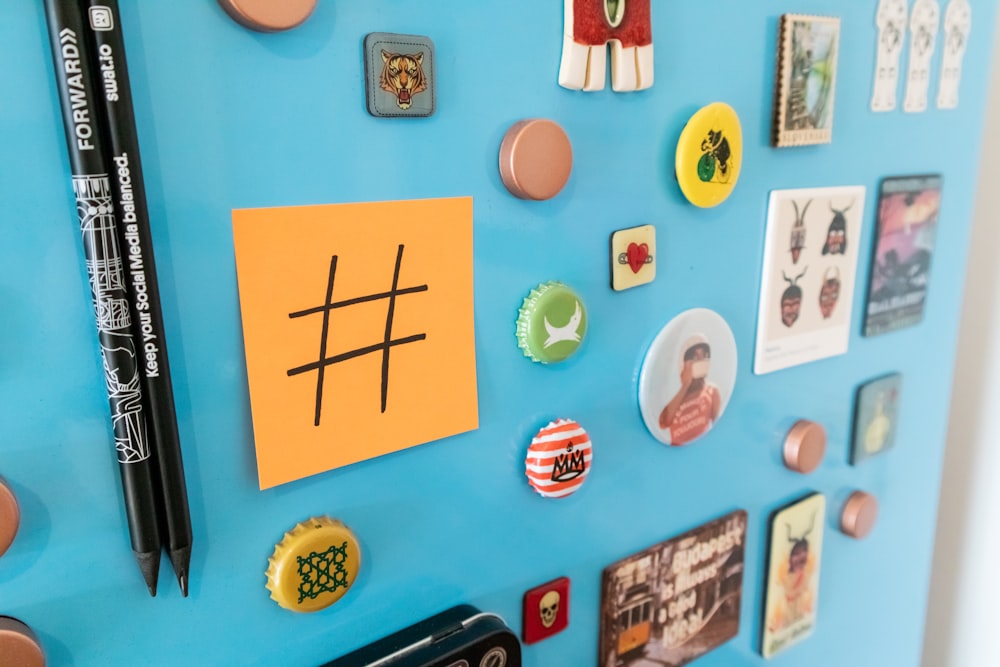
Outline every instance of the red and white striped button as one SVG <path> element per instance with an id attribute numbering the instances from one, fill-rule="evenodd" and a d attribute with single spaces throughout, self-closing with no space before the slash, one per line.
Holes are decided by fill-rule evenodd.
<path id="1" fill-rule="evenodd" d="M 548 498 L 561 498 L 572 494 L 580 488 L 590 471 L 592 459 L 592 445 L 588 434 L 577 421 L 565 419 L 559 419 L 542 428 L 531 442 L 526 459 L 526 474 L 531 485 L 541 496 Z"/>

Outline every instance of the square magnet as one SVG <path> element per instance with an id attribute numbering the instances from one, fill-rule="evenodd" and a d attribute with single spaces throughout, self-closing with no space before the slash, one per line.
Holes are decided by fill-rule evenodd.
<path id="1" fill-rule="evenodd" d="M 852 466 L 884 452 L 893 446 L 895 438 L 902 381 L 902 376 L 896 373 L 869 382 L 858 389 L 855 410 L 854 434 L 850 460 Z"/>
<path id="2" fill-rule="evenodd" d="M 653 224 L 615 231 L 611 237 L 611 276 L 612 288 L 617 292 L 652 282 L 656 275 L 656 230 Z"/>
<path id="3" fill-rule="evenodd" d="M 367 107 L 370 114 L 377 117 L 428 117 L 434 113 L 436 106 L 436 80 L 434 64 L 434 44 L 428 37 L 388 33 L 370 33 L 365 37 L 364 48 Z"/>

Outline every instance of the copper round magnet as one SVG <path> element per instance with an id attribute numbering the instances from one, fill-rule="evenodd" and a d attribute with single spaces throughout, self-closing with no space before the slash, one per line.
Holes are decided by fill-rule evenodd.
<path id="1" fill-rule="evenodd" d="M 784 446 L 784 462 L 789 469 L 806 475 L 816 470 L 821 463 L 825 454 L 827 441 L 826 432 L 822 425 L 808 420 L 800 420 L 793 425 L 786 438 Z"/>
<path id="2" fill-rule="evenodd" d="M 572 168 L 573 156 L 570 140 L 562 128 L 555 122 L 544 119 L 527 119 L 514 124 L 505 135 L 500 150 L 500 170 L 503 183 L 512 194 L 519 198 L 531 200 L 547 200 L 556 196 L 568 182 Z"/>
<path id="3" fill-rule="evenodd" d="M 18 504 L 16 498 L 11 490 L 0 479 L 0 557 L 6 552 L 12 543 L 18 531 L 20 518 L 20 514 Z"/>
<path id="4" fill-rule="evenodd" d="M 11 617 L 0 616 L 0 658 L 4 667 L 45 667 L 46 662 L 44 654 L 37 637 L 27 625 Z"/>
<path id="5" fill-rule="evenodd" d="M 878 516 L 878 500 L 872 495 L 862 491 L 855 491 L 849 497 L 844 506 L 841 514 L 840 525 L 841 531 L 847 535 L 859 540 L 866 538 L 876 524 Z"/>
<path id="6" fill-rule="evenodd" d="M 237 22 L 250 29 L 263 32 L 274 32 L 286 30 L 296 27 L 306 21 L 312 13 L 316 6 L 317 0 L 218 0 L 222 8 Z"/>

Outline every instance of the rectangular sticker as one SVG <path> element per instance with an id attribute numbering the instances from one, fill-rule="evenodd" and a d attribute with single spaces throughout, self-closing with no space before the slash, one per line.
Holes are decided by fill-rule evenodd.
<path id="1" fill-rule="evenodd" d="M 882 182 L 877 217 L 877 237 L 870 275 L 870 282 L 864 335 L 873 336 L 916 325 L 923 320 L 941 201 L 942 178 L 938 175 L 887 178 Z"/>
<path id="2" fill-rule="evenodd" d="M 759 375 L 846 353 L 849 341 L 858 253 L 865 202 L 865 188 L 860 186 L 773 191 L 770 197 L 759 305 L 754 372 Z"/>

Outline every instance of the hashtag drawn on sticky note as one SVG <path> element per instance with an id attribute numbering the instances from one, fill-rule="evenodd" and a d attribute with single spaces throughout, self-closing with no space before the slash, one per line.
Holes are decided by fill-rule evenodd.
<path id="1" fill-rule="evenodd" d="M 473 305 L 472 198 L 445 199 L 233 210 L 234 241 L 259 482 L 264 489 L 478 428 Z"/>

